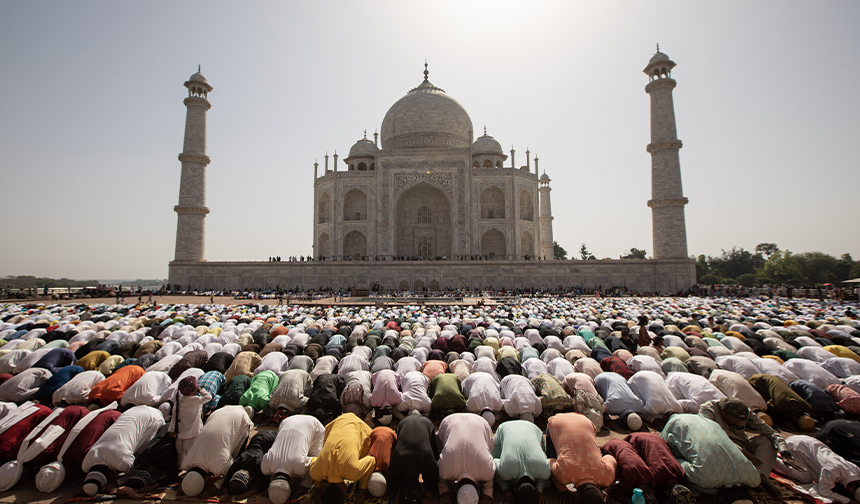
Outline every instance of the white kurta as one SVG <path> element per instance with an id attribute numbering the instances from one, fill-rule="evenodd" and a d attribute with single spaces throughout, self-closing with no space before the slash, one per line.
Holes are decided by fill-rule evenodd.
<path id="1" fill-rule="evenodd" d="M 462 383 L 463 394 L 466 398 L 466 407 L 468 411 L 475 413 L 480 413 L 487 409 L 498 413 L 502 408 L 502 400 L 500 395 L 498 377 L 485 372 L 474 372 L 465 379 Z"/>
<path id="2" fill-rule="evenodd" d="M 431 401 L 428 394 L 428 390 L 430 379 L 425 375 L 419 371 L 412 371 L 404 375 L 401 379 L 401 393 L 402 401 L 399 407 L 400 410 L 405 411 L 416 409 L 423 413 L 429 412 L 431 408 Z"/>
<path id="3" fill-rule="evenodd" d="M 133 466 L 136 452 L 154 437 L 160 427 L 164 426 L 164 419 L 162 413 L 157 409 L 147 406 L 135 406 L 122 414 L 104 433 L 85 456 L 82 465 L 83 472 L 88 472 L 94 465 L 104 465 L 113 470 L 122 473 L 130 471 Z"/>
<path id="4" fill-rule="evenodd" d="M 181 470 L 189 470 L 195 468 L 202 469 L 214 475 L 225 475 L 233 461 L 242 448 L 253 425 L 245 410 L 240 406 L 226 406 L 214 411 L 209 417 L 191 449 L 182 461 Z"/>
<path id="5" fill-rule="evenodd" d="M 860 468 L 835 453 L 823 443 L 812 437 L 804 435 L 795 435 L 787 438 L 786 443 L 794 459 L 807 468 L 808 472 L 800 472 L 788 467 L 778 457 L 774 467 L 777 471 L 807 485 L 804 486 L 815 496 L 842 503 L 848 503 L 849 499 L 832 491 L 837 484 L 846 485 L 851 482 L 860 480 Z"/>
<path id="6" fill-rule="evenodd" d="M 660 416 L 670 413 L 682 413 L 684 410 L 667 386 L 662 376 L 652 371 L 639 371 L 629 378 L 628 384 L 633 392 L 643 401 L 645 413 L 653 417 Z"/>
<path id="7" fill-rule="evenodd" d="M 70 405 L 77 405 L 86 404 L 92 388 L 97 384 L 107 378 L 103 374 L 95 370 L 85 371 L 76 375 L 53 393 L 52 398 L 53 404 L 58 405 L 63 401 Z"/>
<path id="8" fill-rule="evenodd" d="M 539 396 L 537 397 L 534 386 L 529 379 L 524 376 L 511 374 L 502 379 L 500 386 L 500 395 L 502 399 L 505 412 L 512 417 L 518 417 L 524 413 L 531 413 L 533 417 L 539 416 L 542 412 L 542 407 Z"/>
<path id="9" fill-rule="evenodd" d="M 122 406 L 133 405 L 145 405 L 157 408 L 161 403 L 161 398 L 163 394 L 171 384 L 172 380 L 167 373 L 159 371 L 147 371 L 133 384 L 128 388 L 122 396 L 120 402 Z"/>
<path id="10" fill-rule="evenodd" d="M 307 415 L 296 415 L 285 418 L 280 424 L 275 442 L 268 452 L 262 457 L 261 470 L 264 475 L 274 475 L 278 473 L 283 473 L 293 477 L 304 477 L 308 475 L 312 458 L 318 456 L 322 449 L 325 435 L 325 427 L 314 417 Z"/>
<path id="11" fill-rule="evenodd" d="M 685 412 L 694 414 L 698 413 L 700 406 L 706 402 L 712 400 L 717 400 L 727 397 L 716 386 L 709 381 L 705 377 L 691 373 L 675 372 L 670 372 L 665 381 L 667 386 L 684 409 Z"/>

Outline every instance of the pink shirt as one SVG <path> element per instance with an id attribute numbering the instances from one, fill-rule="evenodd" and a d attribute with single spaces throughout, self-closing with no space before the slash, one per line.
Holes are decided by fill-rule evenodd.
<path id="1" fill-rule="evenodd" d="M 494 477 L 493 453 L 494 447 L 493 434 L 489 425 L 481 416 L 473 413 L 456 413 L 448 416 L 441 422 L 437 436 L 441 452 L 439 460 L 439 476 L 441 480 L 456 481 L 466 478 L 476 482 L 492 482 Z"/>
<path id="2" fill-rule="evenodd" d="M 400 404 L 402 401 L 402 396 L 399 387 L 401 376 L 393 370 L 381 370 L 371 376 L 372 388 L 372 392 L 370 398 L 370 404 L 374 407 L 388 407 Z"/>

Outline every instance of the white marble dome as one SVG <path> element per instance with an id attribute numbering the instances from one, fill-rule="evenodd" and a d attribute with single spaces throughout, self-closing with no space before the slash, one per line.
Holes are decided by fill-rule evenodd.
<path id="1" fill-rule="evenodd" d="M 485 133 L 474 142 L 471 147 L 471 154 L 488 154 L 505 155 L 499 142 Z"/>
<path id="2" fill-rule="evenodd" d="M 202 73 L 198 71 L 198 72 L 192 75 L 189 79 L 189 81 L 196 82 L 198 82 L 208 84 L 208 82 L 206 78 Z"/>
<path id="3" fill-rule="evenodd" d="M 425 79 L 419 86 L 411 90 L 391 107 L 384 117 L 381 128 L 381 136 L 382 148 L 386 150 L 416 148 L 470 148 L 473 128 L 470 117 L 461 104 Z"/>
<path id="4" fill-rule="evenodd" d="M 350 158 L 355 157 L 359 157 L 376 156 L 379 150 L 376 145 L 365 137 L 354 144 L 350 149 L 348 157 Z"/>
<path id="5" fill-rule="evenodd" d="M 662 62 L 670 61 L 669 57 L 665 54 L 659 51 L 652 56 L 652 57 L 649 62 L 649 65 Z"/>

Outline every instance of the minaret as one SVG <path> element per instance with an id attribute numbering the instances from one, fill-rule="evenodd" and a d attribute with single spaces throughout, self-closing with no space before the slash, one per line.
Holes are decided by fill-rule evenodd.
<path id="1" fill-rule="evenodd" d="M 554 259 L 554 243 L 552 229 L 552 219 L 550 193 L 551 190 L 549 184 L 551 180 L 545 173 L 539 179 L 540 229 L 540 258 L 550 260 Z"/>
<path id="2" fill-rule="evenodd" d="M 651 156 L 652 164 L 651 175 L 652 197 L 647 204 L 652 210 L 652 225 L 653 255 L 654 259 L 687 258 L 687 243 L 684 206 L 689 202 L 683 195 L 679 157 L 679 153 L 682 143 L 677 137 L 672 91 L 676 85 L 676 81 L 671 78 L 671 70 L 676 64 L 665 54 L 659 51 L 659 44 L 657 51 L 643 71 L 649 76 L 649 83 L 644 90 L 650 95 L 651 121 L 651 143 L 646 147 Z"/>
<path id="3" fill-rule="evenodd" d="M 191 76 L 184 85 L 189 91 L 188 97 L 184 100 L 187 110 L 183 151 L 178 157 L 181 162 L 181 173 L 179 203 L 174 209 L 178 216 L 175 252 L 175 261 L 205 261 L 205 218 L 209 211 L 206 205 L 206 168 L 211 159 L 206 155 L 206 115 L 211 106 L 207 99 L 208 93 L 213 89 L 198 68 L 198 72 Z"/>

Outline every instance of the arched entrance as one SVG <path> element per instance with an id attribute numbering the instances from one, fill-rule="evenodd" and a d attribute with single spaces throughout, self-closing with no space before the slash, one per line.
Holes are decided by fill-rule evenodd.
<path id="1" fill-rule="evenodd" d="M 530 231 L 524 231 L 521 237 L 520 250 L 521 255 L 524 256 L 528 255 L 532 260 L 534 257 L 534 237 Z"/>
<path id="2" fill-rule="evenodd" d="M 364 234 L 356 230 L 353 230 L 345 235 L 343 241 L 343 256 L 345 259 L 352 256 L 353 261 L 367 255 L 367 240 Z"/>
<path id="3" fill-rule="evenodd" d="M 426 182 L 420 182 L 399 194 L 395 209 L 395 254 L 399 256 L 419 256 L 424 257 L 451 256 L 453 237 L 452 204 L 444 192 L 437 187 Z"/>
<path id="4" fill-rule="evenodd" d="M 481 239 L 481 255 L 496 259 L 506 259 L 506 241 L 504 235 L 499 230 L 491 229 L 484 233 Z"/>
<path id="5" fill-rule="evenodd" d="M 331 255 L 331 239 L 327 233 L 322 233 L 319 237 L 318 242 L 318 246 L 317 255 L 325 258 L 329 259 Z"/>

